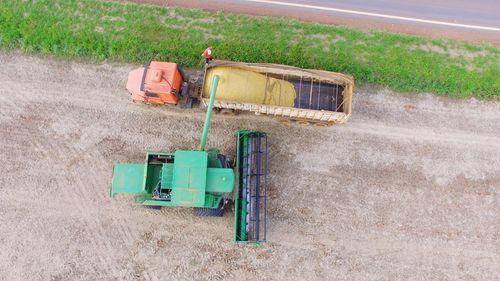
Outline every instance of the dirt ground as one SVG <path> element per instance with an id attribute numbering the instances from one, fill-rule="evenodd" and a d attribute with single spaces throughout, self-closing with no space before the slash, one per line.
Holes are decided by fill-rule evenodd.
<path id="1" fill-rule="evenodd" d="M 145 209 L 132 203 L 129 196 L 108 197 L 114 162 L 142 162 L 146 151 L 170 151 L 196 148 L 204 117 L 202 110 L 188 110 L 169 107 L 154 107 L 132 103 L 124 87 L 127 74 L 134 66 L 110 64 L 95 65 L 81 62 L 68 62 L 0 52 L 0 192 L 0 280 L 451 280 L 500 280 L 500 102 L 460 101 L 426 95 L 406 95 L 383 91 L 357 90 L 354 101 L 354 113 L 347 124 L 324 129 L 282 125 L 269 118 L 247 114 L 229 118 L 215 115 L 207 143 L 232 154 L 234 140 L 231 131 L 240 128 L 258 129 L 269 133 L 270 150 L 268 192 L 268 242 L 259 248 L 232 244 L 233 217 L 231 212 L 223 218 L 196 218 L 190 209 L 165 208 L 160 211 Z"/>

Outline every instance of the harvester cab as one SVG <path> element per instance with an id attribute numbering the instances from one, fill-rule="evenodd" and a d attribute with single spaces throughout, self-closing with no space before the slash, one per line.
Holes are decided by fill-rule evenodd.
<path id="1" fill-rule="evenodd" d="M 144 164 L 115 164 L 113 174 L 111 196 L 120 193 L 130 193 L 135 194 L 135 202 L 142 205 L 159 207 L 166 206 L 193 207 L 196 215 L 201 216 L 223 216 L 225 207 L 229 200 L 233 198 L 235 220 L 234 241 L 259 244 L 265 241 L 266 231 L 267 137 L 265 133 L 245 130 L 236 130 L 237 144 L 235 161 L 236 165 L 233 170 L 227 157 L 223 155 L 215 148 L 205 149 L 212 111 L 220 76 L 213 76 L 211 95 L 208 105 L 205 122 L 199 148 L 193 151 L 179 150 L 173 153 L 153 152 L 147 152 Z"/>

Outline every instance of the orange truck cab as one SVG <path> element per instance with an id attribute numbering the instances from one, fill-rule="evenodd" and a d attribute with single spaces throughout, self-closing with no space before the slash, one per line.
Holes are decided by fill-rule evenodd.
<path id="1" fill-rule="evenodd" d="M 177 104 L 183 81 L 182 75 L 176 63 L 153 61 L 143 67 L 134 70 L 129 73 L 127 85 L 127 89 L 131 94 L 131 98 L 135 101 L 161 105 L 166 104 Z"/>

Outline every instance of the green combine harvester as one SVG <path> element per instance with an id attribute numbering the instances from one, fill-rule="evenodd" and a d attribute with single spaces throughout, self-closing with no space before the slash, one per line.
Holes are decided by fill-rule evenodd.
<path id="1" fill-rule="evenodd" d="M 266 240 L 266 202 L 267 150 L 267 137 L 265 133 L 246 130 L 239 130 L 235 131 L 237 139 L 236 157 L 234 171 L 227 157 L 219 153 L 218 149 L 212 148 L 205 151 L 206 142 L 211 119 L 212 110 L 219 80 L 219 76 L 214 76 L 212 82 L 211 93 L 199 149 L 195 151 L 187 151 L 179 150 L 173 153 L 153 152 L 146 153 L 145 164 L 115 164 L 111 192 L 111 196 L 120 193 L 130 193 L 135 194 L 135 203 L 154 208 L 160 208 L 164 206 L 193 207 L 196 216 L 223 216 L 224 210 L 230 201 L 233 201 L 235 222 L 234 229 L 234 242 L 260 244 Z"/>

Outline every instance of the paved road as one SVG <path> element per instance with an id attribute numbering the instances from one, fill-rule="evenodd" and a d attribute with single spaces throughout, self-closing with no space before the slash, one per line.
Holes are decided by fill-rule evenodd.
<path id="1" fill-rule="evenodd" d="M 201 1 L 191 0 L 131 0 L 135 2 L 146 2 L 158 4 L 188 7 L 196 7 L 211 10 L 222 10 L 231 12 L 296 18 L 302 20 L 353 26 L 364 29 L 377 29 L 436 37 L 443 37 L 476 42 L 485 41 L 500 47 L 500 0 L 479 0 L 475 1 L 459 0 L 443 0 L 439 1 L 427 0 L 411 0 L 407 1 L 389 0 L 295 0 L 208 0 Z"/>
<path id="2" fill-rule="evenodd" d="M 287 6 L 305 10 L 319 10 L 324 9 L 334 13 L 349 13 L 353 14 L 360 12 L 373 13 L 366 17 L 396 16 L 409 18 L 444 22 L 449 23 L 470 25 L 488 27 L 492 27 L 500 31 L 500 2 L 497 0 L 481 0 L 477 1 L 455 0 L 434 1 L 432 0 L 407 1 L 389 0 L 374 0 L 370 1 L 362 0 L 315 0 L 311 1 L 299 0 L 284 0 L 277 1 L 257 0 L 243 1 L 238 2 L 254 2 L 263 6 L 265 5 L 279 7 Z M 347 10 L 345 11 L 335 11 L 328 8 Z M 413 21 L 410 19 L 404 19 L 401 21 Z"/>

